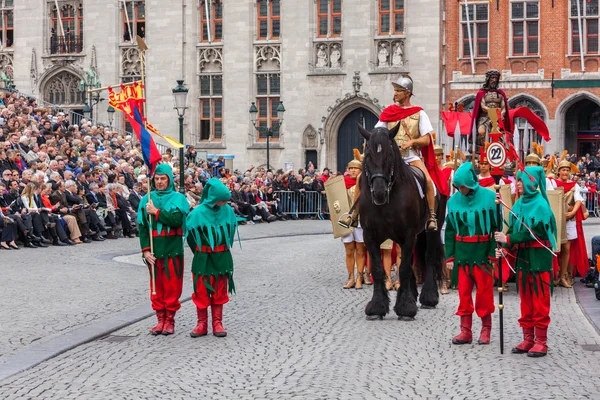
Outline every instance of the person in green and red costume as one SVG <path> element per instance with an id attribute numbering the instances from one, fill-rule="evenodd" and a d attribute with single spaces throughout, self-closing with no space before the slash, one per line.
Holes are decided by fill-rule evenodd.
<path id="1" fill-rule="evenodd" d="M 233 260 L 230 250 L 238 224 L 237 218 L 228 203 L 231 194 L 228 188 L 219 180 L 212 177 L 206 184 L 203 190 L 200 204 L 187 216 L 186 225 L 188 229 L 187 241 L 194 255 L 192 267 L 193 290 L 192 299 L 197 309 L 197 325 L 190 334 L 191 337 L 198 337 L 207 335 L 208 329 L 208 307 L 211 306 L 212 318 L 212 331 L 214 336 L 225 337 L 227 333 L 222 324 L 223 312 L 223 305 L 229 301 L 228 293 L 235 292 L 233 277 Z"/>
<path id="2" fill-rule="evenodd" d="M 448 200 L 445 237 L 446 267 L 452 270 L 452 285 L 458 285 L 459 303 L 456 315 L 460 316 L 461 333 L 452 339 L 454 345 L 468 344 L 472 342 L 472 315 L 474 310 L 483 322 L 478 344 L 489 344 L 492 325 L 492 314 L 495 310 L 494 301 L 493 275 L 494 271 L 496 241 L 492 234 L 497 230 L 495 193 L 479 186 L 477 175 L 471 163 L 462 164 L 456 171 L 454 177 L 454 185 L 458 191 Z M 476 288 L 475 305 L 473 304 L 472 293 L 474 285 Z"/>
<path id="3" fill-rule="evenodd" d="M 541 357 L 547 354 L 547 332 L 550 321 L 550 305 L 551 293 L 554 286 L 552 276 L 552 258 L 556 256 L 550 250 L 556 246 L 557 227 L 554 215 L 550 207 L 546 193 L 546 177 L 542 167 L 529 166 L 517 173 L 517 189 L 524 194 L 513 206 L 510 221 L 510 226 L 506 234 L 499 232 L 495 234 L 496 241 L 508 248 L 516 249 L 517 288 L 519 292 L 521 303 L 521 316 L 519 323 L 523 331 L 524 340 L 512 349 L 512 353 L 520 354 L 527 353 L 529 357 Z M 496 255 L 501 256 L 503 252 L 498 248 Z"/>
<path id="4" fill-rule="evenodd" d="M 150 331 L 153 335 L 169 335 L 174 333 L 175 315 L 179 309 L 183 283 L 184 253 L 183 239 L 185 232 L 185 219 L 189 211 L 189 204 L 185 196 L 175 190 L 172 169 L 168 164 L 159 164 L 155 170 L 152 182 L 153 188 L 150 201 L 147 194 L 141 199 L 138 211 L 138 221 L 140 242 L 144 260 L 150 268 L 154 268 L 156 294 L 152 294 L 152 282 L 150 283 L 152 308 L 155 310 L 158 322 Z M 153 239 L 153 254 L 150 245 L 150 233 Z"/>

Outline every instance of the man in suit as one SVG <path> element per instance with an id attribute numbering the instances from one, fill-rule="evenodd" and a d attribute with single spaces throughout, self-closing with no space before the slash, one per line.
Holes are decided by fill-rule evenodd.
<path id="1" fill-rule="evenodd" d="M 59 210 L 61 214 L 71 215 L 76 217 L 79 228 L 83 235 L 81 240 L 85 243 L 90 243 L 91 239 L 88 237 L 97 234 L 93 231 L 90 231 L 89 226 L 83 207 L 83 201 L 66 188 L 68 188 L 73 191 L 77 190 L 74 181 L 70 181 L 66 182 L 59 182 L 57 190 L 51 195 L 51 200 L 52 204 L 59 203 L 66 206 Z"/>
<path id="2" fill-rule="evenodd" d="M 239 183 L 234 184 L 234 189 L 231 193 L 230 201 L 237 205 L 240 212 L 248 216 L 248 221 L 253 222 L 256 216 L 256 212 L 250 203 L 246 199 L 244 195 L 240 191 L 240 187 Z"/>
<path id="3" fill-rule="evenodd" d="M 117 225 L 115 211 L 113 207 L 108 205 L 106 201 L 106 196 L 101 195 L 98 183 L 92 183 L 89 185 L 90 191 L 85 195 L 87 202 L 91 205 L 96 204 L 96 208 L 97 212 L 100 216 L 104 215 L 104 222 L 109 228 L 105 238 L 110 239 L 118 239 L 114 234 Z"/>
<path id="4" fill-rule="evenodd" d="M 141 184 L 137 182 L 133 184 L 133 188 L 130 192 L 129 199 L 128 197 L 129 203 L 130 203 L 132 208 L 137 211 L 138 210 L 140 201 L 144 194 L 141 191 Z"/>
<path id="5" fill-rule="evenodd" d="M 123 237 L 133 237 L 131 230 L 132 230 L 131 223 L 127 214 L 131 209 L 128 202 L 118 193 L 119 187 L 120 189 L 120 184 L 116 183 L 111 183 L 107 185 L 108 191 L 108 196 L 112 199 L 112 203 L 114 207 L 114 211 L 117 217 L 120 222 L 123 229 Z M 109 203 L 111 202 L 109 199 Z"/>

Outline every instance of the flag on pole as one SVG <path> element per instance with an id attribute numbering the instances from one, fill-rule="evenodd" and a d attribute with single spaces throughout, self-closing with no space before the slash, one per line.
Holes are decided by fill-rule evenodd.
<path id="1" fill-rule="evenodd" d="M 125 114 L 137 137 L 140 142 L 143 158 L 145 163 L 149 168 L 151 174 L 152 174 L 156 165 L 162 160 L 162 156 L 157 148 L 153 139 L 144 126 L 142 117 L 138 107 L 134 107 L 133 112 L 133 116 Z"/>

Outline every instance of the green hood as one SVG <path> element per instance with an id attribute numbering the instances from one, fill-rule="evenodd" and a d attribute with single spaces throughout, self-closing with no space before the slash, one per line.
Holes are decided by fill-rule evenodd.
<path id="1" fill-rule="evenodd" d="M 495 193 L 490 190 L 483 188 L 479 185 L 477 175 L 474 170 L 471 162 L 461 165 L 456 171 L 454 177 L 454 185 L 458 187 L 463 185 L 473 190 L 468 195 L 464 195 L 458 191 L 449 198 L 447 209 L 448 213 L 447 217 L 455 228 L 466 224 L 470 237 L 478 234 L 478 226 L 481 234 L 491 234 L 492 221 L 495 220 L 496 207 L 495 200 Z"/>
<path id="2" fill-rule="evenodd" d="M 474 170 L 472 163 L 468 162 L 460 166 L 455 172 L 453 181 L 455 186 L 465 186 L 471 189 L 475 190 L 480 187 L 478 182 L 478 178 L 476 173 Z"/>
<path id="3" fill-rule="evenodd" d="M 520 232 L 528 229 L 522 224 L 527 224 L 532 230 L 535 225 L 542 224 L 549 240 L 553 248 L 556 248 L 556 240 L 557 230 L 555 217 L 550 207 L 546 191 L 546 177 L 542 167 L 533 166 L 529 166 L 524 169 L 526 170 L 517 172 L 517 179 L 522 181 L 523 185 L 523 196 L 517 201 L 513 207 L 513 212 L 518 215 L 518 220 L 511 214 L 511 221 L 514 232 Z"/>
<path id="4" fill-rule="evenodd" d="M 174 182 L 174 178 L 171 167 L 167 164 L 159 164 L 155 169 L 154 175 L 167 175 L 169 179 L 169 184 L 166 190 L 158 191 L 155 187 L 153 179 L 151 180 L 152 189 L 151 196 L 154 206 L 162 211 L 169 213 L 177 209 L 185 215 L 189 212 L 190 207 L 186 197 L 175 190 Z M 138 222 L 141 223 L 148 220 L 148 215 L 145 209 L 148 201 L 148 195 L 145 195 L 140 202 L 138 213 Z M 163 225 L 160 221 L 157 221 L 157 229 L 159 233 L 162 233 Z M 185 226 L 182 227 L 185 231 Z M 170 232 L 170 227 L 168 229 Z"/>
<path id="5" fill-rule="evenodd" d="M 228 201 L 231 196 L 231 192 L 219 179 L 215 178 L 211 178 L 206 184 L 202 192 L 201 199 L 201 204 L 205 204 L 210 208 L 214 207 L 217 202 L 222 201 Z"/>
<path id="6" fill-rule="evenodd" d="M 201 204 L 193 210 L 188 216 L 186 221 L 186 225 L 189 229 L 188 234 L 192 234 L 195 242 L 198 246 L 204 245 L 213 248 L 224 243 L 231 249 L 234 241 L 234 236 L 238 225 L 236 216 L 231 208 L 228 204 L 221 206 L 216 206 L 216 203 L 223 200 L 229 200 L 231 194 L 228 188 L 217 178 L 211 178 L 206 184 L 203 190 L 201 198 Z"/>

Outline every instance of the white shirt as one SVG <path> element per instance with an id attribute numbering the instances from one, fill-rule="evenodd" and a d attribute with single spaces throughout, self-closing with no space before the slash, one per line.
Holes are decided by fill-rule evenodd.
<path id="1" fill-rule="evenodd" d="M 429 118 L 427 114 L 423 110 L 419 110 L 419 136 L 422 137 L 433 132 L 433 128 Z M 409 148 L 409 155 L 403 158 L 406 163 L 409 163 L 420 159 L 420 157 L 414 152 L 412 148 Z M 375 128 L 387 128 L 387 123 L 379 121 L 375 126 Z"/>
<path id="2" fill-rule="evenodd" d="M 546 178 L 546 191 L 553 190 L 557 188 L 556 182 L 553 180 L 549 178 Z"/>

